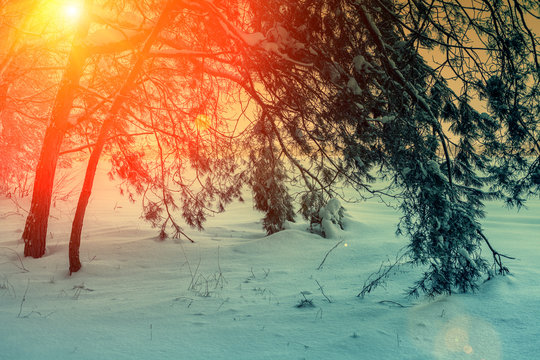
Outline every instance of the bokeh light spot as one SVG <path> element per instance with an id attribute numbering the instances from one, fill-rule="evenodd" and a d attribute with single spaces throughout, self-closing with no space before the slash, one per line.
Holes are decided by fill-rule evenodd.
<path id="1" fill-rule="evenodd" d="M 473 353 L 473 349 L 472 346 L 471 346 L 467 344 L 467 345 L 464 346 L 463 350 L 466 354 L 470 354 L 469 355 Z"/>
<path id="2" fill-rule="evenodd" d="M 202 131 L 207 130 L 210 126 L 210 121 L 207 115 L 203 114 L 198 114 L 195 119 L 194 122 L 195 126 L 197 130 Z"/>

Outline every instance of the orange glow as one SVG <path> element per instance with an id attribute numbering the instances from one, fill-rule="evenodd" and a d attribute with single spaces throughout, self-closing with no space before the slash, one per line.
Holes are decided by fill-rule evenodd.
<path id="1" fill-rule="evenodd" d="M 202 131 L 207 130 L 210 126 L 210 120 L 208 116 L 204 114 L 198 114 L 194 120 L 194 124 L 197 130 Z"/>

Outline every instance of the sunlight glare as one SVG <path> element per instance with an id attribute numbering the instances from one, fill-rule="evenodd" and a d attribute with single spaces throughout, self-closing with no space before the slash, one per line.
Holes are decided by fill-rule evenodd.
<path id="1" fill-rule="evenodd" d="M 76 3 L 68 3 L 63 7 L 63 11 L 66 18 L 71 21 L 77 21 L 79 18 L 82 12 L 80 4 Z"/>

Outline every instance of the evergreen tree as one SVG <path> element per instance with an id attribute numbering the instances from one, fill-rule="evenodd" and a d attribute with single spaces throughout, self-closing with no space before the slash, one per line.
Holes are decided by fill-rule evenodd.
<path id="1" fill-rule="evenodd" d="M 112 174 L 125 179 L 130 196 L 140 195 L 144 197 L 145 217 L 161 228 L 160 237 L 166 237 L 166 228 L 172 224 L 173 236 L 185 235 L 174 217 L 174 211 L 181 208 L 181 215 L 188 225 L 201 229 L 208 212 L 223 211 L 225 204 L 238 197 L 243 182 L 243 171 L 238 171 L 238 161 L 235 157 L 234 131 L 238 118 L 229 119 L 223 116 L 224 105 L 235 100 L 235 81 L 233 56 L 240 51 L 233 46 L 237 43 L 224 34 L 224 27 L 230 26 L 239 18 L 226 19 L 228 5 L 223 3 L 219 8 L 205 1 L 199 4 L 157 0 L 119 2 L 105 0 L 85 2 L 84 14 L 66 41 L 55 21 L 48 30 L 63 40 L 42 48 L 48 54 L 58 54 L 67 65 L 60 65 L 56 58 L 54 73 L 45 73 L 52 81 L 61 79 L 53 89 L 57 92 L 43 103 L 51 109 L 34 181 L 32 203 L 23 235 L 26 256 L 40 257 L 45 253 L 47 228 L 55 173 L 61 155 L 90 150 L 90 160 L 73 227 L 70 251 L 71 272 L 79 270 L 78 251 L 85 207 L 91 192 L 94 174 L 103 149 L 112 153 Z M 30 11 L 27 15 L 33 23 L 43 24 L 42 12 Z M 152 34 L 162 8 L 167 20 Z M 140 146 L 148 148 L 148 141 L 156 146 L 146 158 Z M 75 147 L 66 144 L 82 140 L 83 145 Z M 18 84 L 2 77 L 2 84 Z M 210 12 L 212 16 L 200 17 L 201 12 Z M 28 39 L 23 40 L 23 48 L 28 48 Z M 227 130 L 227 122 L 233 123 L 232 130 Z"/>
<path id="2" fill-rule="evenodd" d="M 521 204 L 527 196 L 538 193 L 538 56 L 539 40 L 529 22 L 536 22 L 537 6 L 531 2 L 475 1 L 468 7 L 458 1 L 436 2 L 418 1 L 405 3 L 389 0 L 364 0 L 352 1 L 301 1 L 289 4 L 278 1 L 256 2 L 254 17 L 265 37 L 258 49 L 272 49 L 274 58 L 261 70 L 257 81 L 264 84 L 265 93 L 260 92 L 259 103 L 265 114 L 259 121 L 270 125 L 254 127 L 255 132 L 262 128 L 273 131 L 272 142 L 287 162 L 292 183 L 301 182 L 307 191 L 321 194 L 301 197 L 306 201 L 316 198 L 331 197 L 342 184 L 352 185 L 366 196 L 392 197 L 399 200 L 403 215 L 397 231 L 410 239 L 408 254 L 412 262 L 427 267 L 425 274 L 411 289 L 411 295 L 421 290 L 431 295 L 474 290 L 483 277 L 509 271 L 482 231 L 483 204 L 486 199 L 506 198 L 509 204 Z M 487 98 L 490 114 L 481 113 L 470 104 L 481 97 Z M 479 255 L 485 242 L 494 256 L 494 269 Z M 372 184 L 374 179 L 389 180 L 390 186 L 376 189 Z M 440 62 L 427 63 L 423 58 L 439 54 Z M 274 189 L 287 198 L 286 187 Z M 302 209 L 311 207 L 304 202 Z"/>

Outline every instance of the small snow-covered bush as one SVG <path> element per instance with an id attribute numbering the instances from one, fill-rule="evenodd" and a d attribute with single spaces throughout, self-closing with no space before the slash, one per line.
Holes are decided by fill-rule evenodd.
<path id="1" fill-rule="evenodd" d="M 341 205 L 338 199 L 333 198 L 328 201 L 326 206 L 322 208 L 319 212 L 319 216 L 321 220 L 321 235 L 327 238 L 331 238 L 336 237 L 336 226 L 343 230 L 344 226 L 343 221 L 344 213 L 345 209 Z"/>
<path id="2" fill-rule="evenodd" d="M 345 210 L 341 205 L 340 201 L 336 198 L 331 198 L 325 205 L 319 197 L 316 202 L 312 202 L 310 207 L 304 208 L 309 211 L 303 214 L 305 218 L 310 220 L 310 231 L 320 234 L 326 238 L 333 238 L 337 236 L 338 228 L 344 230 L 344 214 Z"/>

